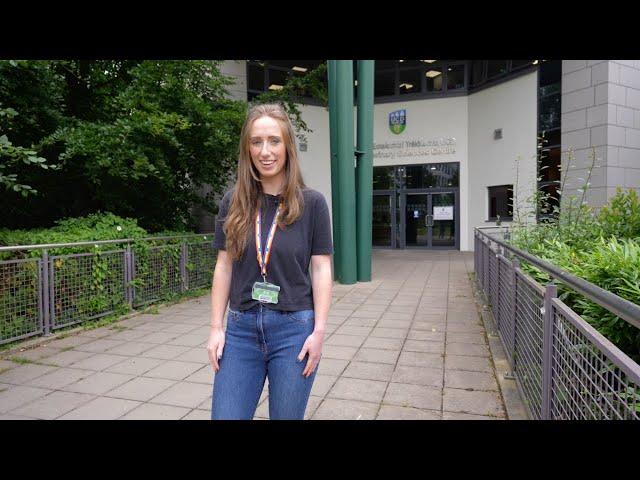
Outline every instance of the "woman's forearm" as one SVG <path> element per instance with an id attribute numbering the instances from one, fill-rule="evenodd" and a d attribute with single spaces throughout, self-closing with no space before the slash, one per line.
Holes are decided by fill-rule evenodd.
<path id="1" fill-rule="evenodd" d="M 315 325 L 314 332 L 321 332 L 324 334 L 325 330 L 332 298 L 332 288 L 333 282 L 331 268 L 331 259 L 330 255 L 319 255 L 312 257 L 312 284 L 314 304 L 315 320 Z"/>
<path id="2" fill-rule="evenodd" d="M 211 305 L 211 328 L 217 328 L 222 329 L 223 321 L 229 298 L 232 269 L 226 251 L 218 251 L 218 257 L 215 268 L 212 282 Z"/>

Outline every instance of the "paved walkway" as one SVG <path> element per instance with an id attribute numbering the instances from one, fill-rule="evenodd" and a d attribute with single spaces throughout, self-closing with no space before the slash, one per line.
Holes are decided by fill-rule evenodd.
<path id="1" fill-rule="evenodd" d="M 506 419 L 506 413 L 482 323 L 475 305 L 468 273 L 473 269 L 472 253 L 374 250 L 372 282 L 335 286 L 323 355 L 306 413 L 307 419 Z M 143 314 L 105 327 L 69 336 L 15 355 L 36 362 L 23 364 L 0 359 L 0 419 L 209 419 L 213 373 L 204 347 L 208 333 L 210 299 L 206 296 L 160 309 L 159 315 Z M 266 384 L 256 414 L 257 420 L 268 417 L 268 392 Z"/>

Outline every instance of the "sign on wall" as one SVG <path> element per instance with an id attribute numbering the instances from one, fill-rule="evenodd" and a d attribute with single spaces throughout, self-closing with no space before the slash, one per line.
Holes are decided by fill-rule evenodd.
<path id="1" fill-rule="evenodd" d="M 433 220 L 454 220 L 453 206 L 433 206 Z"/>
<path id="2" fill-rule="evenodd" d="M 389 127 L 392 133 L 396 134 L 400 134 L 405 130 L 406 126 L 406 109 L 394 111 L 389 113 Z"/>

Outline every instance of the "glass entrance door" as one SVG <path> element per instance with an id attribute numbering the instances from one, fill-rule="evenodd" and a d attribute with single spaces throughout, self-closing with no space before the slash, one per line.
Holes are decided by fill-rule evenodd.
<path id="1" fill-rule="evenodd" d="M 430 238 L 431 242 L 430 246 L 437 247 L 454 247 L 456 234 L 455 229 L 455 196 L 453 192 L 437 193 L 431 194 L 431 201 Z"/>
<path id="2" fill-rule="evenodd" d="M 406 198 L 404 211 L 405 217 L 405 246 L 420 246 L 425 247 L 429 246 L 428 239 L 428 212 L 429 194 L 406 194 Z"/>
<path id="3" fill-rule="evenodd" d="M 401 228 L 404 232 L 401 247 L 452 248 L 456 247 L 456 197 L 455 192 L 440 192 L 436 193 L 406 193 L 401 195 L 404 208 L 401 209 L 403 216 L 401 220 Z"/>

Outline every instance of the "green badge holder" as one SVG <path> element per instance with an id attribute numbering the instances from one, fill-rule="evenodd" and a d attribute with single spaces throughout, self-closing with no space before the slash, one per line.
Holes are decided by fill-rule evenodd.
<path id="1" fill-rule="evenodd" d="M 277 304 L 280 287 L 274 284 L 266 282 L 255 282 L 252 289 L 252 299 L 257 300 L 263 303 L 268 303 Z"/>

